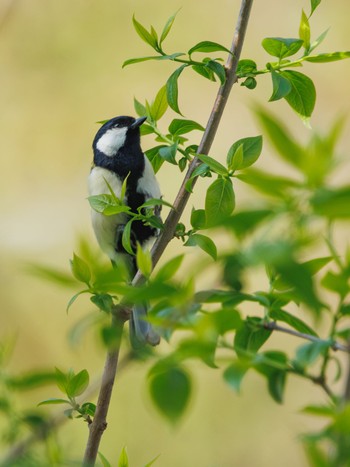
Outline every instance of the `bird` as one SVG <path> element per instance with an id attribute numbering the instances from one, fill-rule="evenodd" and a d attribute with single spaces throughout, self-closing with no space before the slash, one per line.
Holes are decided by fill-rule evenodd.
<path id="1" fill-rule="evenodd" d="M 110 188 L 119 199 L 121 195 L 123 182 L 127 177 L 124 202 L 135 214 L 140 206 L 151 198 L 161 199 L 161 193 L 159 185 L 150 162 L 141 149 L 140 136 L 140 127 L 146 121 L 147 117 L 136 118 L 129 116 L 117 116 L 105 122 L 98 130 L 93 140 L 93 164 L 88 179 L 88 191 L 90 196 L 106 194 L 110 194 Z M 135 256 L 127 252 L 123 246 L 122 241 L 123 230 L 130 217 L 127 213 L 123 213 L 107 216 L 92 209 L 91 214 L 92 226 L 98 243 L 102 251 L 109 257 L 113 264 L 127 264 L 131 279 L 137 271 Z M 130 318 L 130 338 L 133 348 L 140 348 L 146 344 L 159 345 L 160 337 L 147 320 L 147 306 L 143 304 L 137 304 L 133 308 Z M 159 235 L 159 230 L 153 226 L 147 225 L 140 220 L 136 220 L 131 223 L 131 244 L 135 250 L 137 242 L 144 248 Z M 160 218 L 160 206 L 156 206 L 155 213 Z"/>

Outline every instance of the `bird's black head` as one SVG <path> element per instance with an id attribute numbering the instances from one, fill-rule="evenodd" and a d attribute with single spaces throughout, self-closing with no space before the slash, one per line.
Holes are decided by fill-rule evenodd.
<path id="1" fill-rule="evenodd" d="M 93 142 L 93 148 L 95 156 L 98 154 L 109 157 L 113 157 L 118 156 L 118 153 L 128 151 L 141 151 L 140 144 L 140 127 L 147 117 L 136 118 L 125 116 L 120 116 L 111 119 L 102 125 L 102 126 L 98 131 Z"/>

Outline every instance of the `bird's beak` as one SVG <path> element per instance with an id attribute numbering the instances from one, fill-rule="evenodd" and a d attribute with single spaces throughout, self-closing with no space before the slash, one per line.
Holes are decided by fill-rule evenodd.
<path id="1" fill-rule="evenodd" d="M 134 129 L 139 127 L 146 121 L 147 117 L 141 117 L 137 119 L 136 119 L 134 123 L 129 127 L 132 129 Z"/>

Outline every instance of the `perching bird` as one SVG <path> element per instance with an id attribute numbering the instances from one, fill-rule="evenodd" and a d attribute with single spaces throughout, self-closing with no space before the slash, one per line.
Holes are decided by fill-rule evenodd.
<path id="1" fill-rule="evenodd" d="M 161 192 L 151 164 L 148 159 L 143 153 L 140 144 L 140 127 L 147 117 L 136 118 L 127 116 L 118 116 L 104 123 L 95 136 L 93 143 L 94 162 L 89 176 L 88 185 L 90 195 L 110 194 L 109 185 L 118 198 L 121 194 L 123 180 L 127 177 L 127 187 L 124 202 L 133 212 L 137 212 L 137 208 L 150 198 L 161 199 Z M 136 266 L 135 257 L 128 254 L 122 244 L 122 236 L 124 228 L 129 219 L 128 215 L 124 213 L 108 216 L 92 210 L 92 223 L 95 234 L 100 247 L 116 265 L 121 261 L 128 263 L 131 279 L 136 272 Z M 160 338 L 150 324 L 143 319 L 147 316 L 146 306 L 138 305 L 134 307 L 130 323 L 130 335 L 132 344 L 136 346 L 145 344 L 158 345 Z M 137 242 L 143 247 L 158 234 L 157 229 L 140 221 L 132 221 L 130 240 L 135 248 Z"/>

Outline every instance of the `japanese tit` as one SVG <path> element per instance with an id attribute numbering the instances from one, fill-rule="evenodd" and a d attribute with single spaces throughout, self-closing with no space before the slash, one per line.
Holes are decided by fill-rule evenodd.
<path id="1" fill-rule="evenodd" d="M 118 116 L 104 123 L 97 133 L 93 141 L 93 152 L 94 156 L 93 165 L 88 180 L 89 195 L 110 194 L 108 184 L 112 189 L 116 196 L 120 198 L 123 181 L 128 176 L 124 202 L 134 213 L 146 201 L 151 198 L 161 198 L 161 192 L 151 164 L 142 151 L 140 144 L 140 127 L 147 117 L 136 118 L 125 116 Z M 92 224 L 95 235 L 100 247 L 117 266 L 119 262 L 127 263 L 131 278 L 136 274 L 136 266 L 135 257 L 127 253 L 122 244 L 122 238 L 123 230 L 130 217 L 125 213 L 108 216 L 92 210 Z M 133 310 L 130 320 L 130 335 L 132 346 L 137 347 L 146 343 L 157 345 L 161 339 L 148 322 L 143 319 L 147 316 L 146 305 L 136 305 Z M 141 221 L 133 221 L 131 225 L 131 232 L 130 239 L 135 248 L 137 242 L 144 247 L 157 236 L 158 232 L 156 228 L 145 224 Z M 155 211 L 159 216 L 160 208 Z"/>

